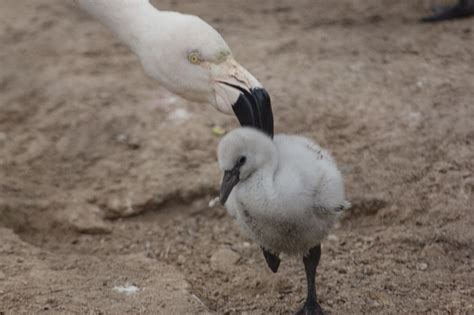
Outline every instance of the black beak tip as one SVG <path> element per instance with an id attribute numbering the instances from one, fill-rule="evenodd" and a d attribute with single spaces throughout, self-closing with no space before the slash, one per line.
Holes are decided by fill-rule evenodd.
<path id="1" fill-rule="evenodd" d="M 221 196 L 219 199 L 222 206 L 225 206 L 225 204 L 227 200 L 228 199 L 224 198 Z"/>
<path id="2" fill-rule="evenodd" d="M 239 87 L 235 87 L 240 90 L 241 94 L 233 106 L 233 110 L 242 126 L 249 126 L 261 130 L 273 138 L 274 129 L 273 122 L 273 116 L 270 96 L 264 88 L 254 88 L 249 91 L 243 89 Z"/>

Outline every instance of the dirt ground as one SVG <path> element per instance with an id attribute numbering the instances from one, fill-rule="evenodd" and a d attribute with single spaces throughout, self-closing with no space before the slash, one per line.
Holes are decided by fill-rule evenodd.
<path id="1" fill-rule="evenodd" d="M 220 114 L 208 105 L 189 103 L 173 95 L 145 75 L 135 56 L 100 25 L 65 0 L 1 0 L 0 11 L 0 314 L 37 313 L 107 314 L 136 313 L 190 314 L 194 313 L 261 314 L 291 314 L 303 304 L 306 287 L 302 263 L 286 256 L 276 276 L 268 270 L 258 247 L 241 233 L 223 207 L 209 208 L 207 203 L 217 194 L 220 177 L 215 153 L 219 138 L 211 132 L 213 125 L 229 130 L 238 126 L 234 118 Z M 432 1 L 350 0 L 191 1 L 155 0 L 158 8 L 197 14 L 221 31 L 239 61 L 264 83 L 273 98 L 276 132 L 301 133 L 330 149 L 345 173 L 348 198 L 353 204 L 338 227 L 323 244 L 323 253 L 317 279 L 319 299 L 328 314 L 474 314 L 474 145 L 474 19 L 431 25 L 418 24 L 417 18 L 426 14 Z M 119 291 L 127 286 L 139 291 L 129 294 Z"/>

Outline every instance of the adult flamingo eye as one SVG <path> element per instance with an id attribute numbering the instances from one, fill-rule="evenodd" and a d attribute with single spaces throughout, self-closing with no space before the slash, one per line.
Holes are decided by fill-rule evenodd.
<path id="1" fill-rule="evenodd" d="M 198 64 L 202 61 L 201 60 L 199 53 L 195 52 L 191 52 L 188 56 L 188 60 L 193 64 Z"/>

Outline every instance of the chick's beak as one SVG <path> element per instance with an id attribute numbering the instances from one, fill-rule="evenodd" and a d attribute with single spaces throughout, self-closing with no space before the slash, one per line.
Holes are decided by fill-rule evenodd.
<path id="1" fill-rule="evenodd" d="M 238 169 L 234 169 L 226 171 L 225 170 L 221 185 L 219 198 L 222 205 L 225 205 L 226 202 L 233 189 L 240 179 L 240 173 Z"/>
<path id="2" fill-rule="evenodd" d="M 231 57 L 230 56 L 227 60 L 213 67 L 213 74 L 215 94 L 215 101 L 217 109 L 228 114 L 235 114 L 242 126 L 247 126 L 254 127 L 261 130 L 271 136 L 273 136 L 273 117 L 270 96 L 257 79 Z"/>

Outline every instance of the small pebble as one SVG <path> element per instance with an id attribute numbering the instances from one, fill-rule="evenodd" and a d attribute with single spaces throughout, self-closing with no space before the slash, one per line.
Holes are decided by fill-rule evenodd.
<path id="1" fill-rule="evenodd" d="M 133 285 L 128 285 L 124 286 L 117 286 L 113 288 L 113 290 L 119 293 L 123 293 L 124 294 L 129 295 L 137 293 L 140 289 L 137 286 Z"/>
<path id="2" fill-rule="evenodd" d="M 338 268 L 337 272 L 338 270 L 338 273 L 342 274 L 346 274 L 347 273 L 346 269 L 342 268 Z"/>
<path id="3" fill-rule="evenodd" d="M 426 263 L 418 263 L 417 266 L 418 271 L 419 270 L 423 270 L 421 271 L 427 270 L 428 266 Z"/>
<path id="4" fill-rule="evenodd" d="M 177 263 L 178 265 L 182 265 L 185 264 L 186 260 L 185 256 L 180 254 L 181 255 L 178 255 L 177 259 Z"/>
<path id="5" fill-rule="evenodd" d="M 216 197 L 212 199 L 209 202 L 209 208 L 213 208 L 217 206 L 218 204 L 219 206 L 220 201 L 219 197 Z"/>

